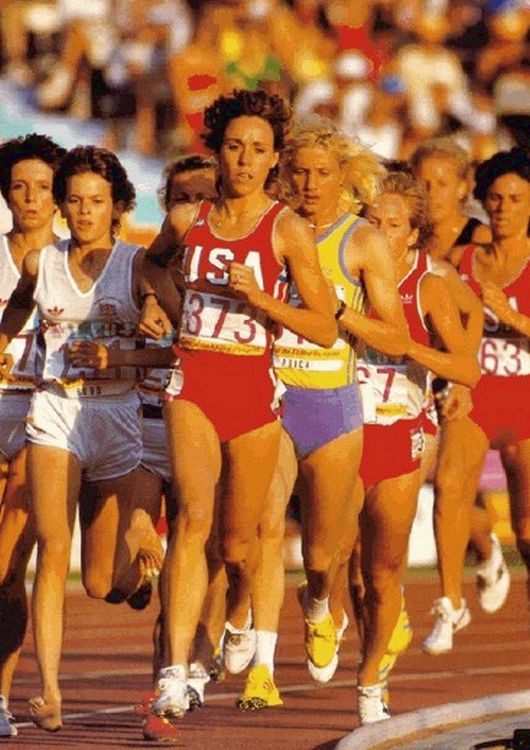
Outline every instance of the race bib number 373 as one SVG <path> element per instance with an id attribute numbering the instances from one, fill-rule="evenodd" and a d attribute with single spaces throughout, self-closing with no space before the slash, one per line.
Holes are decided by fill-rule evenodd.
<path id="1" fill-rule="evenodd" d="M 258 355 L 264 352 L 267 344 L 266 316 L 242 300 L 196 291 L 188 291 L 185 298 L 183 316 L 179 338 L 179 343 L 183 348 L 198 349 L 245 355 Z"/>

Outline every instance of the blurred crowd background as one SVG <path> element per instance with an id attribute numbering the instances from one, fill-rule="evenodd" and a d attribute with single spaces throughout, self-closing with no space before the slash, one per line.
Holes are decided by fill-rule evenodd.
<path id="1" fill-rule="evenodd" d="M 40 111 L 65 113 L 68 117 L 103 121 L 105 147 L 132 149 L 144 156 L 167 156 L 201 149 L 202 109 L 221 93 L 237 88 L 263 87 L 290 98 L 298 115 L 317 113 L 331 118 L 386 159 L 406 159 L 419 143 L 430 136 L 451 134 L 477 161 L 516 143 L 528 146 L 530 111 L 529 25 L 530 0 L 0 0 L 1 23 L 0 52 L 3 77 L 28 91 Z"/>

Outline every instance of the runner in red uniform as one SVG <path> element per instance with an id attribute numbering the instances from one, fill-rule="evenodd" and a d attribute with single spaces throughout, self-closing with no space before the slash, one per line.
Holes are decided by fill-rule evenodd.
<path id="1" fill-rule="evenodd" d="M 471 386 L 479 378 L 479 371 L 459 321 L 458 311 L 445 281 L 433 273 L 431 258 L 419 250 L 428 231 L 426 195 L 418 182 L 409 174 L 389 173 L 383 181 L 381 193 L 366 211 L 366 217 L 386 234 L 394 254 L 400 279 L 399 290 L 410 334 L 407 356 L 399 358 L 386 357 L 368 346 L 358 369 L 360 378 L 364 375 L 363 400 L 365 419 L 364 448 L 360 471 L 366 490 L 365 504 L 361 516 L 361 543 L 366 615 L 363 660 L 359 673 L 360 694 L 359 711 L 362 724 L 389 718 L 380 700 L 381 681 L 388 675 L 382 673 L 382 663 L 402 608 L 401 588 L 408 544 L 420 486 L 420 460 L 423 447 L 423 408 L 430 385 L 431 371 Z M 439 340 L 444 351 L 433 348 L 433 339 Z"/>
<path id="2" fill-rule="evenodd" d="M 454 554 L 452 545 L 443 542 L 444 538 L 451 540 L 454 533 L 455 519 L 459 516 L 461 504 L 473 506 L 469 534 L 480 564 L 476 571 L 479 602 L 486 611 L 494 611 L 502 605 L 506 593 L 507 569 L 503 559 L 498 540 L 492 533 L 491 519 L 486 509 L 475 504 L 474 484 L 469 488 L 473 495 L 463 497 L 455 492 L 454 475 L 464 471 L 461 458 L 474 438 L 467 416 L 471 408 L 470 390 L 460 384 L 452 384 L 448 390 L 440 379 L 437 385 L 441 417 L 440 434 L 436 435 L 434 397 L 430 394 L 425 410 L 426 450 L 422 459 L 422 474 L 425 479 L 436 465 L 434 481 L 435 489 L 434 524 L 436 538 L 447 553 L 443 556 L 438 553 L 440 574 L 451 594 L 452 604 L 463 613 L 461 624 L 468 619 L 469 613 L 461 601 L 461 593 L 451 579 L 453 569 L 460 570 L 461 560 L 453 562 Z M 491 237 L 490 228 L 476 219 L 466 215 L 465 208 L 472 185 L 472 165 L 468 153 L 448 137 L 430 139 L 419 146 L 411 157 L 414 173 L 424 184 L 429 199 L 429 215 L 433 230 L 426 248 L 438 271 L 448 280 L 471 344 L 477 351 L 482 333 L 482 304 L 466 283 L 458 283 L 449 266 L 457 268 L 465 246 L 470 242 L 488 242 Z M 502 570 L 502 578 L 487 576 L 489 584 L 485 586 L 484 569 Z M 444 644 L 431 643 L 427 649 L 445 648 Z"/>
<path id="3" fill-rule="evenodd" d="M 223 551 L 229 582 L 224 650 L 227 669 L 235 662 L 248 664 L 253 655 L 255 640 L 250 609 L 251 585 L 259 559 L 258 526 L 278 456 L 280 425 L 273 410 L 274 382 L 271 372 L 269 319 L 280 323 L 321 345 L 332 345 L 337 332 L 331 299 L 319 267 L 314 240 L 309 227 L 290 210 L 271 200 L 267 193 L 290 122 L 290 112 L 283 99 L 262 92 L 237 91 L 219 99 L 205 111 L 206 144 L 219 155 L 220 199 L 215 203 L 175 205 L 149 252 L 152 258 L 167 257 L 171 244 L 186 243 L 183 264 L 185 283 L 184 311 L 176 344 L 184 379 L 180 394 L 169 393 L 166 410 L 173 478 L 180 506 L 163 573 L 165 611 L 168 634 L 168 666 L 160 671 L 159 697 L 152 707 L 158 715 L 181 716 L 187 708 L 186 677 L 190 649 L 207 586 L 205 547 L 212 525 L 216 488 L 222 500 L 221 526 Z M 281 300 L 292 277 L 306 306 L 297 310 Z M 153 296 L 145 313 L 155 320 L 160 316 Z"/>
<path id="4" fill-rule="evenodd" d="M 462 276 L 476 292 L 480 293 L 485 306 L 485 322 L 479 357 L 483 375 L 473 394 L 473 408 L 467 421 L 469 438 L 465 451 L 461 452 L 458 465 L 451 470 L 452 491 L 456 498 L 474 498 L 488 446 L 499 449 L 507 475 L 510 496 L 512 520 L 518 547 L 526 566 L 530 568 L 530 499 L 528 495 L 530 472 L 530 430 L 528 389 L 530 385 L 530 360 L 528 341 L 530 330 L 530 271 L 528 265 L 530 246 L 527 234 L 530 206 L 530 164 L 523 150 L 499 153 L 479 166 L 476 176 L 475 196 L 481 200 L 490 218 L 493 243 L 483 246 L 468 246 L 461 261 L 460 269 Z M 437 620 L 432 634 L 424 643 L 424 649 L 430 653 L 440 653 L 452 647 L 452 634 L 470 620 L 461 596 L 461 574 L 466 545 L 469 537 L 470 502 L 460 502 L 457 516 L 451 515 L 453 532 L 438 537 L 439 555 L 447 563 L 442 582 L 443 598 L 437 602 Z M 480 572 L 486 586 L 491 578 L 506 579 L 501 565 L 494 569 Z M 509 584 L 505 580 L 504 599 Z"/>

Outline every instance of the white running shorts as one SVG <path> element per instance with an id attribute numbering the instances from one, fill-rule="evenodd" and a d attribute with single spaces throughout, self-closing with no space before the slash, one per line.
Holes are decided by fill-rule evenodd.
<path id="1" fill-rule="evenodd" d="M 168 448 L 166 430 L 164 419 L 149 418 L 143 417 L 142 428 L 143 450 L 141 461 L 141 466 L 167 483 L 171 483 L 171 472 L 168 452 Z"/>
<path id="2" fill-rule="evenodd" d="M 93 398 L 87 397 L 76 399 L 62 396 L 50 390 L 42 390 L 34 393 L 27 419 L 27 438 L 31 443 L 56 447 L 68 450 L 76 456 L 81 466 L 84 481 L 100 481 L 124 476 L 132 471 L 139 465 L 142 453 L 140 402 L 135 389 L 121 395 Z"/>

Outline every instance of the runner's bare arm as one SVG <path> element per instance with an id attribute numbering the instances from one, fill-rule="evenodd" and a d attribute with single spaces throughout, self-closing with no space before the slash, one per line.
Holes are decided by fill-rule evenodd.
<path id="1" fill-rule="evenodd" d="M 389 245 L 383 234 L 373 226 L 365 225 L 359 227 L 350 240 L 347 250 L 346 260 L 351 274 L 356 275 L 360 272 L 365 285 L 370 306 L 377 316 L 376 320 L 350 308 L 346 309 L 340 319 L 341 327 L 353 334 L 371 347 L 389 356 L 400 356 L 406 353 L 409 340 L 408 329 L 399 295 L 395 262 Z M 353 258 L 358 258 L 355 269 Z"/>
<path id="2" fill-rule="evenodd" d="M 266 313 L 268 317 L 307 339 L 324 347 L 331 346 L 337 338 L 337 325 L 333 317 L 333 307 L 330 293 L 319 264 L 314 237 L 307 223 L 291 211 L 286 211 L 279 217 L 273 239 L 275 254 L 286 263 L 304 305 L 300 308 L 296 308 L 276 299 L 259 289 L 251 268 L 238 263 L 230 263 L 230 283 L 232 291 L 247 300 L 250 304 Z"/>
<path id="3" fill-rule="evenodd" d="M 70 363 L 75 367 L 90 367 L 100 370 L 120 366 L 143 367 L 147 368 L 154 367 L 166 368 L 172 365 L 176 358 L 172 347 L 148 347 L 132 350 L 126 350 L 108 347 L 98 343 L 79 339 L 74 341 L 69 348 L 68 355 Z"/>
<path id="4" fill-rule="evenodd" d="M 160 232 L 149 247 L 146 256 L 149 262 L 162 266 L 166 266 L 173 257 L 178 254 L 185 236 L 192 224 L 198 209 L 198 204 L 192 203 L 182 203 L 174 206 L 165 218 L 161 228 Z"/>
<path id="5" fill-rule="evenodd" d="M 433 334 L 440 338 L 446 351 L 442 352 L 431 347 L 427 347 L 411 340 L 408 353 L 410 357 L 440 377 L 472 387 L 477 383 L 480 377 L 480 368 L 475 354 L 470 352 L 466 336 L 460 322 L 459 310 L 453 300 L 446 283 L 442 278 L 429 273 L 422 281 L 420 289 L 421 308 L 431 324 Z"/>
<path id="6" fill-rule="evenodd" d="M 485 306 L 489 308 L 499 319 L 503 323 L 527 337 L 530 338 L 530 317 L 520 313 L 512 307 L 503 291 L 499 286 L 492 282 L 487 282 L 482 285 L 482 300 Z"/>
<path id="7" fill-rule="evenodd" d="M 158 339 L 171 328 L 170 319 L 177 329 L 182 307 L 169 287 L 173 286 L 177 295 L 175 284 L 164 267 L 182 251 L 182 243 L 190 227 L 197 212 L 197 203 L 177 204 L 165 218 L 160 232 L 146 252 L 142 271 L 143 277 L 143 303 L 139 331 L 148 336 Z"/>
<path id="8" fill-rule="evenodd" d="M 33 297 L 37 278 L 40 250 L 33 250 L 26 255 L 23 262 L 21 277 L 4 311 L 0 325 L 0 352 L 3 352 L 9 343 L 22 329 L 34 306 Z"/>
<path id="9" fill-rule="evenodd" d="M 484 315 L 482 302 L 466 283 L 462 280 L 456 269 L 448 263 L 443 261 L 433 260 L 433 272 L 442 277 L 445 281 L 449 288 L 454 301 L 460 313 L 464 315 L 466 319 L 464 325 L 469 348 L 472 353 L 478 352 L 483 330 Z"/>
<path id="10" fill-rule="evenodd" d="M 182 307 L 181 302 L 181 297 L 169 273 L 166 269 L 145 261 L 145 250 L 140 250 L 136 255 L 133 268 L 133 295 L 137 304 L 142 310 L 142 323 L 145 317 L 149 318 L 148 311 L 152 312 L 154 318 L 163 320 L 164 332 L 169 333 L 171 328 L 168 323 L 168 319 L 176 328 L 180 320 Z M 144 335 L 150 335 L 150 331 L 146 330 Z M 150 304 L 154 302 L 156 307 L 151 308 Z"/>

